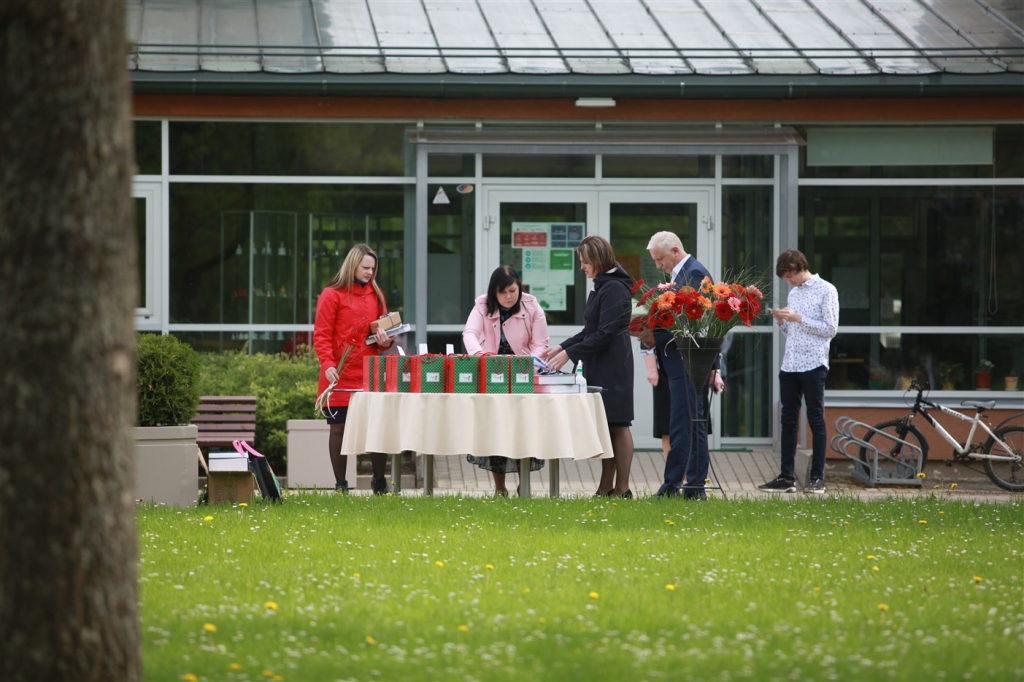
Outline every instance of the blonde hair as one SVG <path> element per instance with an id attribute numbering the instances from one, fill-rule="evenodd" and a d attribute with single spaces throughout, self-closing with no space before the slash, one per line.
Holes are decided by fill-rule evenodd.
<path id="1" fill-rule="evenodd" d="M 356 269 L 367 255 L 372 256 L 374 260 L 374 270 L 369 283 L 372 287 L 377 298 L 382 311 L 387 310 L 385 298 L 382 291 L 376 282 L 376 276 L 379 264 L 378 256 L 371 247 L 366 244 L 357 244 L 349 250 L 339 270 L 327 284 L 325 288 L 333 288 L 339 290 L 350 289 L 355 281 Z"/>

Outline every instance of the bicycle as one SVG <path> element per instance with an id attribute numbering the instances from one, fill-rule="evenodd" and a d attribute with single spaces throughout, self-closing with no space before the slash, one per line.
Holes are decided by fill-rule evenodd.
<path id="1" fill-rule="evenodd" d="M 1024 412 L 1013 415 L 992 428 L 985 421 L 984 412 L 995 407 L 997 401 L 962 401 L 961 406 L 975 408 L 975 414 L 970 416 L 926 399 L 925 395 L 930 389 L 929 384 L 913 380 L 910 389 L 918 391 L 915 402 L 907 416 L 878 423 L 874 428 L 893 441 L 888 453 L 898 467 L 909 465 L 911 457 L 915 466 L 918 455 L 906 442 L 920 448 L 920 471 L 924 469 L 930 445 L 921 432 L 911 421 L 920 413 L 925 419 L 953 449 L 953 459 L 946 464 L 952 466 L 954 462 L 983 460 L 986 475 L 999 487 L 1014 492 L 1024 492 L 1024 419 L 1019 423 L 1008 423 L 1024 417 Z M 964 444 L 957 442 L 928 411 L 935 410 L 972 424 Z M 869 462 L 869 451 L 862 447 L 859 453 L 861 463 L 867 466 Z M 985 441 L 972 442 L 979 428 L 989 436 Z M 863 440 L 867 443 L 876 432 L 869 432 Z M 905 447 L 908 455 L 901 453 Z"/>

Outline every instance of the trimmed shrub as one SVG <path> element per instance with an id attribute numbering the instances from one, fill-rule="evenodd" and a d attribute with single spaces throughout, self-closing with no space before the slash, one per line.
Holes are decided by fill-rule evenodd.
<path id="1" fill-rule="evenodd" d="M 246 354 L 233 351 L 200 354 L 201 375 L 199 383 L 202 395 L 255 395 L 257 400 L 255 448 L 268 457 L 276 474 L 286 474 L 287 419 L 313 419 L 319 372 L 319 362 L 314 352 L 307 346 L 300 346 L 296 354 Z"/>
<path id="2" fill-rule="evenodd" d="M 138 407 L 137 426 L 175 426 L 188 424 L 197 412 L 200 398 L 199 380 L 200 370 L 198 355 L 193 348 L 174 337 L 155 334 L 143 334 L 138 336 L 137 357 Z"/>

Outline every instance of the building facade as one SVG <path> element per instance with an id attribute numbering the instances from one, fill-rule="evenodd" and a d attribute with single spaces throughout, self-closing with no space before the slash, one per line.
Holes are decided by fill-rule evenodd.
<path id="1" fill-rule="evenodd" d="M 262 1 L 250 6 L 129 0 L 138 174 L 135 184 L 143 286 L 137 328 L 179 335 L 201 350 L 289 351 L 309 339 L 317 294 L 352 244 L 366 241 L 380 254 L 379 283 L 416 332 L 407 340 L 436 352 L 461 344 L 461 326 L 495 266 L 511 262 L 547 308 L 553 343 L 579 330 L 588 287 L 570 249 L 585 234 L 609 238 L 622 264 L 637 278 L 657 276 L 644 247 L 653 232 L 672 229 L 717 278 L 747 268 L 771 273 L 779 251 L 799 247 L 841 294 L 840 331 L 833 344 L 827 404 L 845 411 L 903 405 L 903 377 L 927 378 L 945 401 L 984 396 L 1024 408 L 1024 391 L 1005 391 L 1003 377 L 1024 371 L 1024 42 L 1019 2 L 832 2 L 821 0 L 650 3 L 639 0 L 449 0 L 432 3 L 359 0 Z M 770 444 L 775 437 L 782 338 L 768 322 L 732 334 L 725 357 L 727 391 L 714 404 L 717 448 Z M 635 439 L 652 447 L 650 388 L 637 370 Z M 979 391 L 974 371 L 986 359 L 995 366 L 992 387 Z M 785 284 L 777 282 L 774 304 L 785 302 Z"/>

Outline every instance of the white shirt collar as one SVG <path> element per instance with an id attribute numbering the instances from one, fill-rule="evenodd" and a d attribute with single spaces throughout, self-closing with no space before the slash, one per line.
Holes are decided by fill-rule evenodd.
<path id="1" fill-rule="evenodd" d="M 675 281 L 675 280 L 683 268 L 684 265 L 691 256 L 689 253 L 683 259 L 679 261 L 673 269 L 671 273 L 671 281 Z"/>

